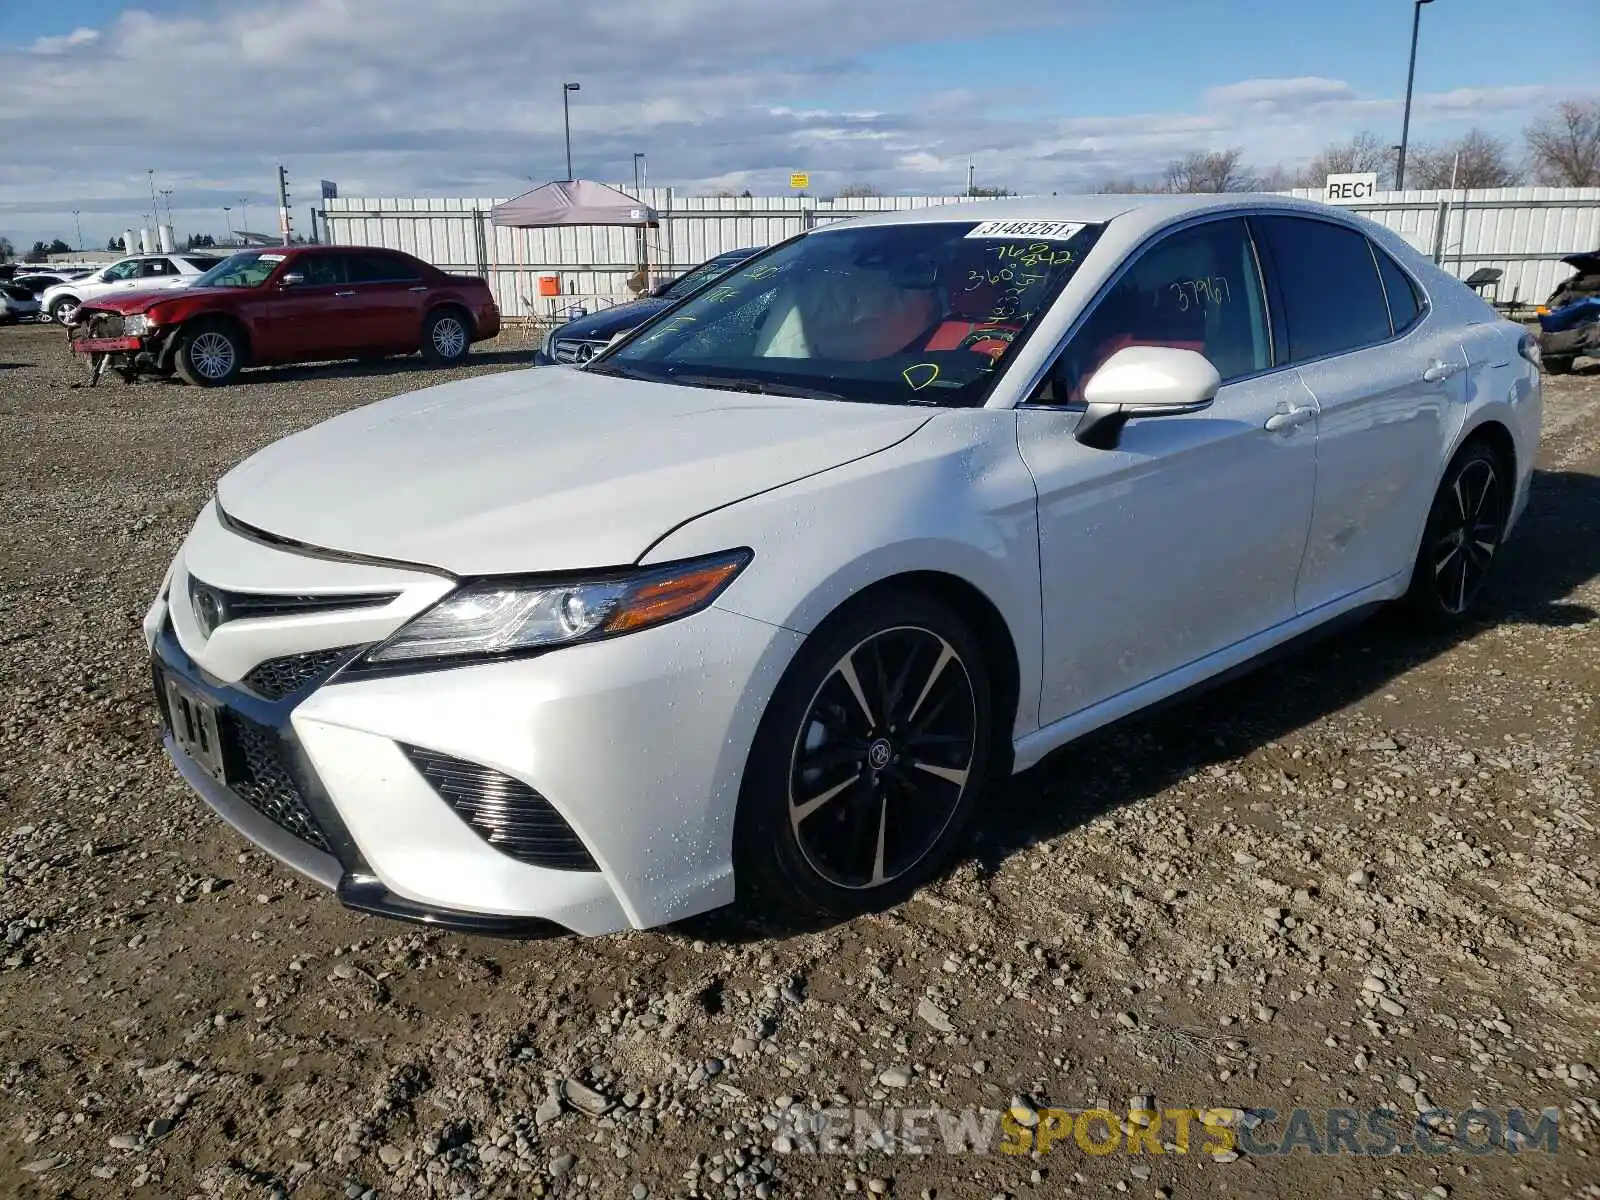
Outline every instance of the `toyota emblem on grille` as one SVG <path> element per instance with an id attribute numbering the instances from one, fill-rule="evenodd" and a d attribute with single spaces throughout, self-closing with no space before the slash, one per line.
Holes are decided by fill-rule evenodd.
<path id="1" fill-rule="evenodd" d="M 189 593 L 192 611 L 203 635 L 209 637 L 216 627 L 228 620 L 225 599 L 223 593 L 191 576 L 189 580 Z"/>

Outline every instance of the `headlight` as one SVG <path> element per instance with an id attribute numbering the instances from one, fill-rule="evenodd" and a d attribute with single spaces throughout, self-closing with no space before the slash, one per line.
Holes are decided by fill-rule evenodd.
<path id="1" fill-rule="evenodd" d="M 600 578 L 536 582 L 488 581 L 466 584 L 417 617 L 364 656 L 361 662 L 376 665 L 415 661 L 506 656 L 606 638 L 654 626 L 696 613 L 709 606 L 754 556 L 748 549 Z"/>
<path id="2" fill-rule="evenodd" d="M 123 323 L 124 335 L 129 336 L 141 336 L 147 333 L 154 327 L 148 316 L 140 314 L 126 317 Z"/>

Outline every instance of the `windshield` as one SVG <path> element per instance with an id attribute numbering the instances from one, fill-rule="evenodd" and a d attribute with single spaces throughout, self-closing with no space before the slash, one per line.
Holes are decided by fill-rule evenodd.
<path id="1" fill-rule="evenodd" d="M 192 287 L 253 288 L 262 285 L 275 268 L 286 259 L 284 254 L 257 251 L 235 254 L 221 261 L 196 279 Z"/>
<path id="2" fill-rule="evenodd" d="M 672 283 L 661 293 L 661 297 L 676 300 L 681 299 L 708 282 L 751 256 L 747 254 L 730 254 L 719 256 L 695 268 Z"/>
<path id="3" fill-rule="evenodd" d="M 720 282 L 643 327 L 641 333 L 594 362 L 588 370 L 655 381 L 785 395 L 810 395 L 867 402 L 981 405 L 1010 358 L 1079 267 L 1104 226 L 1052 221 L 931 222 L 854 227 L 846 225 L 814 232 L 752 259 Z"/>

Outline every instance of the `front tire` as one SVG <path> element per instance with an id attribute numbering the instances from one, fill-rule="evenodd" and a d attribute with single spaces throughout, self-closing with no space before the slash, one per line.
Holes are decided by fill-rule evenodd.
<path id="1" fill-rule="evenodd" d="M 185 382 L 198 387 L 218 387 L 234 383 L 243 365 L 244 346 L 238 333 L 222 324 L 205 322 L 184 330 L 180 335 L 180 341 L 175 358 L 176 369 Z"/>
<path id="2" fill-rule="evenodd" d="M 1406 600 L 1414 613 L 1433 625 L 1458 624 L 1474 613 L 1502 543 L 1514 487 L 1509 466 L 1491 446 L 1480 440 L 1464 445 L 1448 468 L 1431 507 Z"/>
<path id="3" fill-rule="evenodd" d="M 741 896 L 754 899 L 762 909 L 802 921 L 842 917 L 897 904 L 938 871 L 956 850 L 986 778 L 992 739 L 991 685 L 979 642 L 955 613 L 930 596 L 894 590 L 839 612 L 811 635 L 782 679 L 764 715 L 746 766 L 735 830 L 735 869 Z"/>
<path id="4" fill-rule="evenodd" d="M 76 297 L 68 296 L 61 296 L 52 301 L 49 311 L 50 319 L 56 323 L 64 326 L 70 324 L 75 316 L 80 303 Z"/>
<path id="5" fill-rule="evenodd" d="M 456 308 L 443 308 L 430 313 L 424 324 L 421 351 L 425 360 L 434 365 L 447 367 L 460 365 L 467 359 L 471 342 L 471 333 L 467 318 Z"/>

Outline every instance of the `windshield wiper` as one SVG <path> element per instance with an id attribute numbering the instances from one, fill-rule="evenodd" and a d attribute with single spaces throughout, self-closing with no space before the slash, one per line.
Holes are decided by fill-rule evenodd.
<path id="1" fill-rule="evenodd" d="M 658 377 L 625 366 L 609 360 L 598 360 L 584 364 L 579 368 L 589 373 L 655 382 L 661 381 Z"/>
<path id="2" fill-rule="evenodd" d="M 662 381 L 690 386 L 783 397 L 845 401 L 849 399 L 840 394 L 818 389 L 769 381 L 748 377 L 727 377 L 673 374 Z"/>

